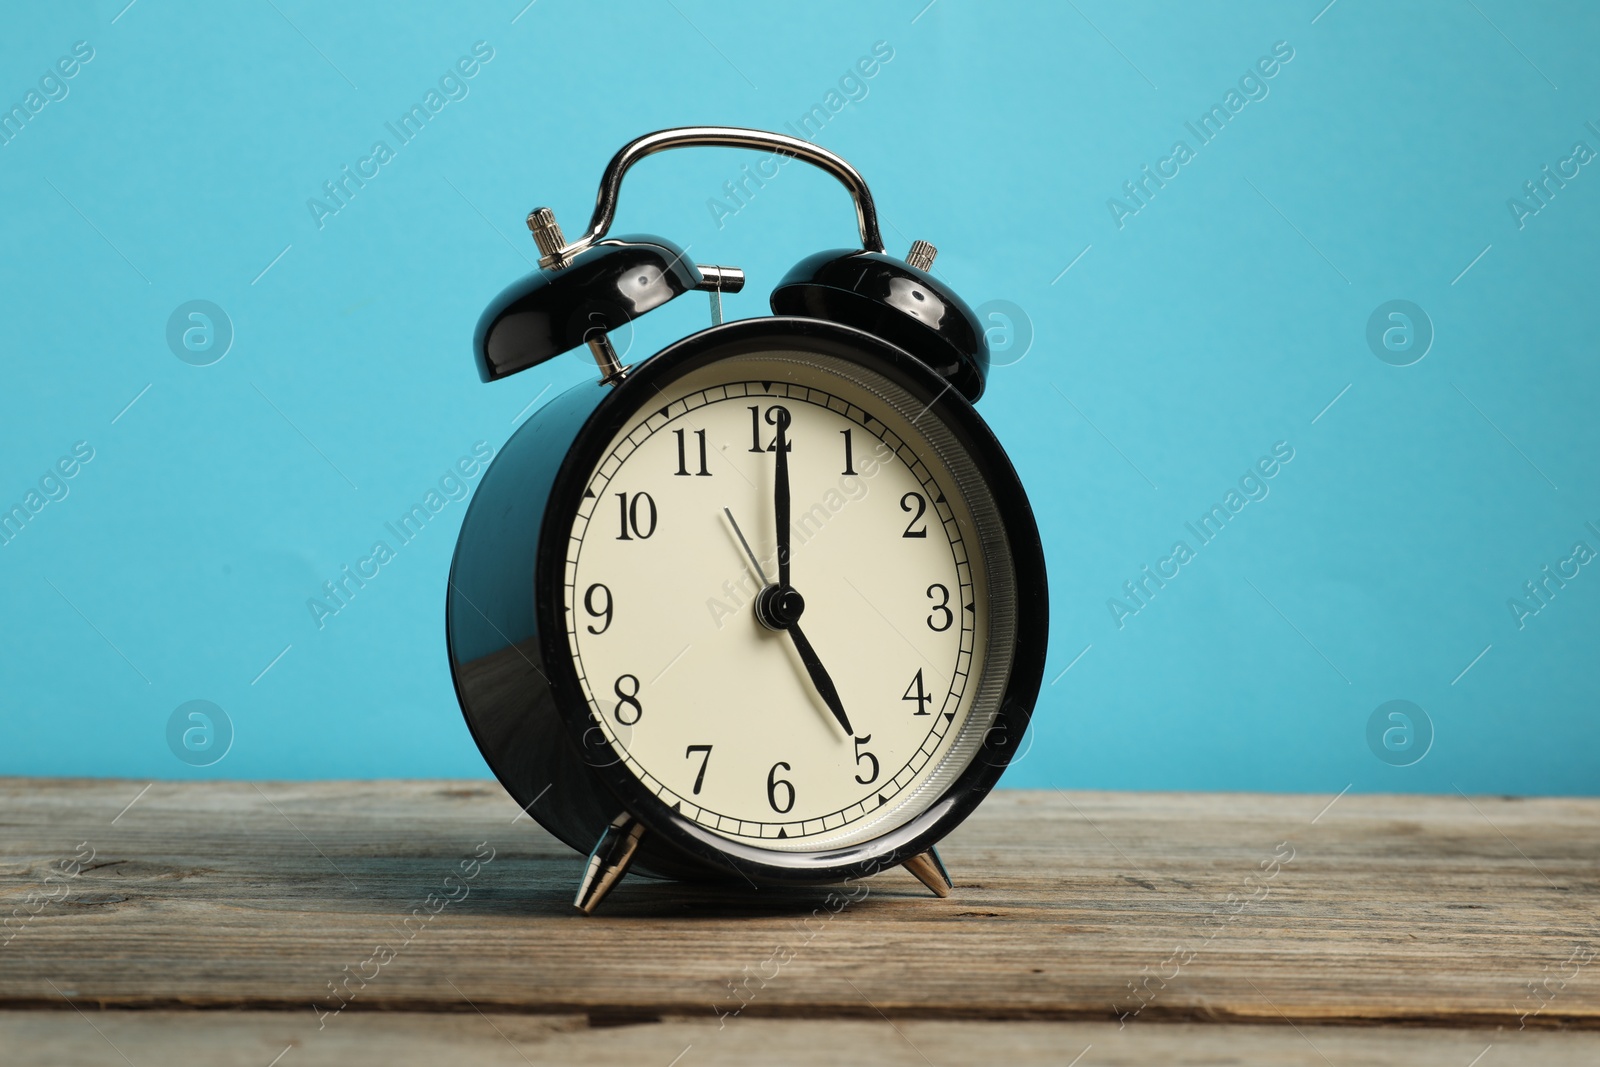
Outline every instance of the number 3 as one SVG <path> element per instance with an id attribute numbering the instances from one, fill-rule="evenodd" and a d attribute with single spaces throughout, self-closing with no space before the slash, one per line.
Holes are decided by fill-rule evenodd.
<path id="1" fill-rule="evenodd" d="M 926 594 L 930 599 L 935 599 L 940 602 L 934 604 L 927 621 L 929 628 L 935 632 L 943 632 L 949 629 L 953 623 L 954 616 L 949 606 L 949 590 L 945 585 L 936 583 L 927 587 Z M 942 624 L 936 624 L 936 620 L 940 612 L 944 613 Z"/>

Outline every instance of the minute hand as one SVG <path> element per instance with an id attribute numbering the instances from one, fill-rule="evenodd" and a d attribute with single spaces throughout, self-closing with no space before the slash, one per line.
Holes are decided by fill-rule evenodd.
<path id="1" fill-rule="evenodd" d="M 787 458 L 786 428 L 788 421 L 787 412 L 781 407 L 775 407 L 776 439 L 774 508 L 778 564 L 778 585 L 786 588 L 790 586 L 790 525 L 791 499 Z"/>
<path id="2" fill-rule="evenodd" d="M 835 686 L 810 643 L 797 622 L 789 625 L 786 630 L 792 638 L 803 663 L 814 686 L 847 735 L 854 736 L 854 732 L 849 721 Z"/>

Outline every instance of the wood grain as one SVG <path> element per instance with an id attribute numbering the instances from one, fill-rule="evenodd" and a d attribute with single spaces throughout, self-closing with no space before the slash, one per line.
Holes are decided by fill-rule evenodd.
<path id="1" fill-rule="evenodd" d="M 856 1019 L 868 1026 L 957 1019 L 1107 1022 L 1120 1033 L 1184 1021 L 1271 1024 L 1277 1040 L 1304 1026 L 1335 1024 L 1600 1029 L 1600 800 L 1401 796 L 1288 796 L 1007 792 L 994 795 L 942 849 L 958 891 L 941 902 L 898 869 L 873 879 L 859 903 L 818 891 L 782 892 L 627 881 L 591 919 L 569 908 L 582 859 L 541 832 L 492 782 L 154 783 L 98 780 L 0 779 L 0 916 L 12 915 L 32 891 L 66 894 L 0 934 L 0 1005 L 15 1028 L 66 1026 L 81 1008 L 275 1009 L 291 1032 L 342 1004 L 329 990 L 342 982 L 348 1006 L 326 1026 L 345 1027 L 366 1011 L 577 1016 L 597 1025 L 685 1020 Z M 85 842 L 95 857 L 77 877 L 45 882 Z M 406 919 L 429 893 L 464 893 L 427 919 Z M 465 881 L 461 864 L 493 849 L 493 858 Z"/>
<path id="2" fill-rule="evenodd" d="M 603 1067 L 746 1067 L 753 1065 L 916 1067 L 958 1064 L 1004 1064 L 1010 1067 L 1233 1067 L 1240 1064 L 1269 1064 L 1273 1067 L 1515 1067 L 1593 1067 L 1600 1052 L 1600 1036 L 1593 1033 L 1509 1032 L 1378 1027 L 1193 1024 L 1140 1025 L 1119 1030 L 1115 1023 L 999 1022 L 942 1022 L 927 1020 L 736 1020 L 719 1030 L 715 1022 L 669 1018 L 657 1023 L 593 1028 L 582 1015 L 354 1013 L 320 1030 L 311 1016 L 284 1012 L 64 1011 L 0 1011 L 0 1043 L 10 1067 L 58 1067 L 63 1063 L 225 1067 L 331 1067 L 380 1062 L 389 1067 L 437 1067 L 441 1064 L 504 1067 L 587 1064 Z"/>

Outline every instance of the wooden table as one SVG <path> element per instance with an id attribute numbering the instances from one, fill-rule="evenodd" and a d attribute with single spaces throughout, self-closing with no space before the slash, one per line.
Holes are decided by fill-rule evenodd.
<path id="1" fill-rule="evenodd" d="M 1348 795 L 1302 796 L 1008 792 L 994 795 L 942 849 L 958 892 L 939 901 L 901 870 L 880 876 L 852 894 L 688 887 L 630 878 L 588 919 L 570 909 L 582 859 L 541 832 L 492 782 L 190 783 L 0 778 L 0 951 L 0 1061 L 16 1065 L 74 1063 L 300 1065 L 330 1063 L 879 1064 L 1392 1064 L 1485 1067 L 1600 1063 L 1600 800 Z"/>

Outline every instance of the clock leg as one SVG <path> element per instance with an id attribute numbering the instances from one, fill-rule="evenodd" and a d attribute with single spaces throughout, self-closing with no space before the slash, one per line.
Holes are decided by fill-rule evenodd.
<path id="1" fill-rule="evenodd" d="M 904 867 L 932 891 L 937 897 L 944 898 L 951 894 L 953 887 L 951 880 L 935 848 L 931 848 L 926 851 L 910 858 L 903 863 Z"/>
<path id="2" fill-rule="evenodd" d="M 601 901 L 622 878 L 633 858 L 645 829 L 644 825 L 631 815 L 623 812 L 608 826 L 597 841 L 590 855 L 587 867 L 574 902 L 576 908 L 586 914 L 592 914 Z"/>

